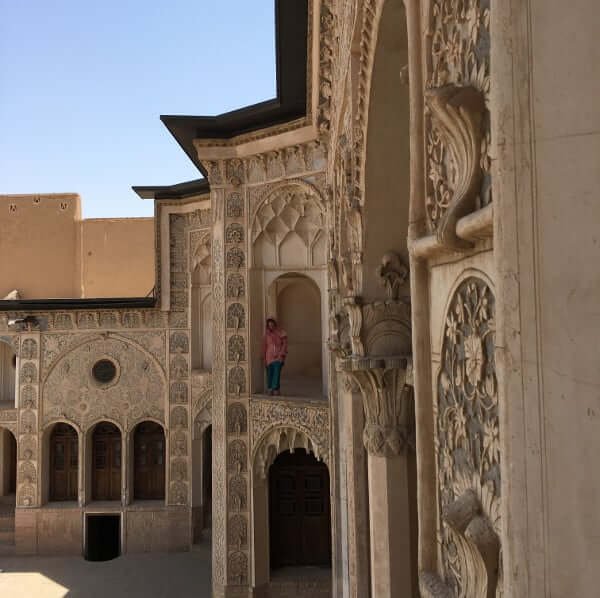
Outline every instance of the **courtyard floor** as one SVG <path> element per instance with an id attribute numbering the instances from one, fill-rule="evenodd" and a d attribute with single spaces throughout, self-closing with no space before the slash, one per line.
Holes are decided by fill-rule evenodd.
<path id="1" fill-rule="evenodd" d="M 189 553 L 162 553 L 126 555 L 107 562 L 89 562 L 80 557 L 32 557 L 0 556 L 0 597 L 5 598 L 185 598 L 210 598 L 210 548 L 203 545 Z"/>

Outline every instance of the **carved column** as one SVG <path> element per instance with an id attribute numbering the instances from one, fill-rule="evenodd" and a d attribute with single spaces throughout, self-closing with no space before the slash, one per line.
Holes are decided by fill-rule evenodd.
<path id="1" fill-rule="evenodd" d="M 249 470 L 248 417 L 249 390 L 247 353 L 248 325 L 247 295 L 233 291 L 239 286 L 239 276 L 247 282 L 247 208 L 244 165 L 239 159 L 206 163 L 209 174 L 214 221 L 213 230 L 213 494 L 213 597 L 247 596 L 249 591 L 249 557 L 248 474 Z M 235 500 L 241 493 L 244 498 Z"/>
<path id="2" fill-rule="evenodd" d="M 369 516 L 367 455 L 362 438 L 365 421 L 362 396 L 358 387 L 351 376 L 345 376 L 344 385 L 345 397 L 343 403 L 345 427 L 343 433 L 343 441 L 345 445 L 346 461 L 346 473 L 348 514 L 347 523 L 349 578 L 349 597 L 354 598 L 368 597 L 370 583 Z"/>
<path id="3" fill-rule="evenodd" d="M 362 394 L 365 417 L 363 440 L 368 453 L 368 487 L 370 530 L 371 596 L 375 598 L 408 598 L 413 596 L 412 551 L 410 500 L 409 452 L 414 449 L 414 412 L 411 387 L 407 383 L 409 363 L 406 357 L 369 358 L 351 357 L 342 361 L 342 369 L 356 382 Z"/>

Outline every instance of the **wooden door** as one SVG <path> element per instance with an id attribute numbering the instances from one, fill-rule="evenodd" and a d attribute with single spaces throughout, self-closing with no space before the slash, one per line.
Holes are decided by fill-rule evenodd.
<path id="1" fill-rule="evenodd" d="M 78 440 L 76 431 L 70 426 L 66 424 L 57 424 L 53 431 L 50 442 L 50 476 L 49 499 L 53 501 L 68 501 L 77 500 L 78 488 Z"/>
<path id="2" fill-rule="evenodd" d="M 117 427 L 112 424 L 98 424 L 93 434 L 92 477 L 92 499 L 109 501 L 121 499 L 121 434 Z"/>
<path id="3" fill-rule="evenodd" d="M 152 422 L 144 422 L 136 428 L 134 443 L 134 498 L 142 500 L 160 500 L 165 498 L 165 439 L 163 430 L 161 426 Z"/>
<path id="4" fill-rule="evenodd" d="M 302 449 L 298 449 L 292 454 L 285 452 L 278 457 L 269 472 L 270 499 L 270 543 L 271 567 L 276 568 L 286 566 L 331 566 L 331 531 L 329 485 L 329 475 L 327 467 Z"/>

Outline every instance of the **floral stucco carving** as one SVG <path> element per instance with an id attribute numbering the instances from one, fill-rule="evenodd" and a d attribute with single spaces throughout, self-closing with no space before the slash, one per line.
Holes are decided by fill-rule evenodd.
<path id="1" fill-rule="evenodd" d="M 105 334 L 88 340 L 62 355 L 53 364 L 44 382 L 42 393 L 42 411 L 45 422 L 61 417 L 67 418 L 84 428 L 90 423 L 102 418 L 112 419 L 127 427 L 128 422 L 138 420 L 145 416 L 164 422 L 164 406 L 166 395 L 166 383 L 163 370 L 154 357 L 139 346 L 122 337 Z M 120 374 L 118 383 L 107 388 L 99 386 L 91 375 L 92 366 L 101 358 L 110 358 L 119 364 Z"/>
<path id="2" fill-rule="evenodd" d="M 484 112 L 484 99 L 482 93 L 472 87 L 458 87 L 450 85 L 427 91 L 425 98 L 431 114 L 432 129 L 429 134 L 429 176 L 430 193 L 428 197 L 428 212 L 432 228 L 436 230 L 438 241 L 443 245 L 450 248 L 457 248 L 469 246 L 465 241 L 458 238 L 456 232 L 456 224 L 459 218 L 471 212 L 476 208 L 481 186 L 483 172 L 481 167 L 482 123 Z"/>
<path id="3" fill-rule="evenodd" d="M 495 598 L 501 591 L 500 449 L 498 401 L 495 365 L 495 300 L 492 291 L 482 279 L 471 277 L 462 282 L 453 297 L 447 313 L 441 368 L 438 378 L 436 417 L 436 447 L 439 500 L 438 542 L 441 553 L 441 578 L 429 573 L 421 578 L 423 596 L 451 596 L 481 598 Z"/>
<path id="4" fill-rule="evenodd" d="M 464 246 L 456 237 L 455 224 L 458 217 L 491 203 L 490 138 L 491 130 L 487 106 L 490 89 L 490 33 L 489 28 L 490 0 L 433 0 L 430 10 L 430 41 L 429 50 L 431 59 L 425 92 L 426 108 L 427 208 L 430 231 L 437 234 L 439 242 L 446 246 L 457 248 Z"/>

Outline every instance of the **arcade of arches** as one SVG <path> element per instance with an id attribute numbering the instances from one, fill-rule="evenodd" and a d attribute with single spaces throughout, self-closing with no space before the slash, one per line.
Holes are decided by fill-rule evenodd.
<path id="1" fill-rule="evenodd" d="M 468 0 L 276 0 L 279 99 L 214 118 L 163 116 L 162 121 L 206 178 L 166 187 L 135 187 L 136 194 L 155 202 L 154 251 L 147 258 L 156 274 L 154 293 L 117 299 L 18 297 L 7 274 L 5 300 L 0 300 L 0 528 L 7 550 L 22 554 L 110 554 L 188 550 L 211 537 L 213 596 L 344 598 L 586 596 L 597 595 L 599 474 L 583 465 L 599 451 L 597 394 L 598 280 L 593 267 L 600 262 L 598 188 L 598 78 L 588 76 L 597 55 L 597 3 L 581 0 L 576 11 L 557 3 Z M 279 396 L 267 394 L 262 348 L 266 318 L 275 317 L 289 337 Z M 74 196 L 10 196 L 12 221 L 79 208 Z M 92 545 L 103 520 L 111 531 L 109 546 Z M 554 40 L 568 37 L 569 53 Z"/>

